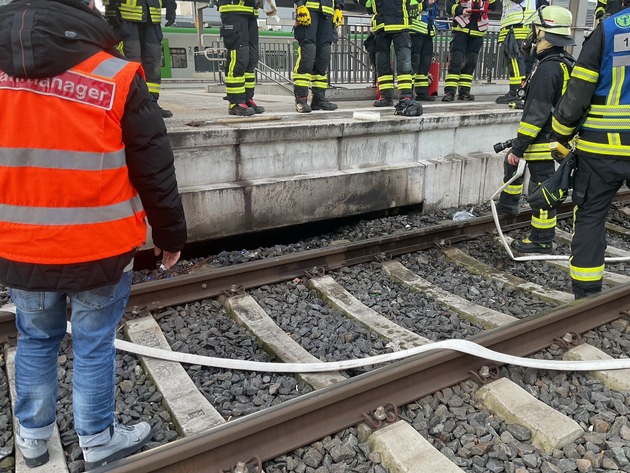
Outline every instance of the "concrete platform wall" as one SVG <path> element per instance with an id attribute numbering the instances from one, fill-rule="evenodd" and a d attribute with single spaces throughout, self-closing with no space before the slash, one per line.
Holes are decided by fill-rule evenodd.
<path id="1" fill-rule="evenodd" d="M 191 242 L 421 203 L 428 209 L 464 206 L 487 201 L 502 183 L 502 156 L 495 155 L 491 145 L 515 136 L 521 112 L 509 110 L 479 110 L 461 113 L 427 114 L 417 119 L 383 115 L 378 122 L 353 121 L 351 114 L 326 120 L 291 121 L 283 119 L 212 127 L 200 129 L 174 129 L 169 131 L 175 152 L 178 182 L 185 207 Z"/>

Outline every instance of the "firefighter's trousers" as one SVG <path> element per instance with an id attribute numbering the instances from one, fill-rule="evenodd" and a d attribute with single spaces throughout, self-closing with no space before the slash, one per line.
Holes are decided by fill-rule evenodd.
<path id="1" fill-rule="evenodd" d="M 122 37 L 123 53 L 127 59 L 141 63 L 145 72 L 147 85 L 150 93 L 156 98 L 159 98 L 161 79 L 161 69 L 162 47 L 161 42 L 163 38 L 160 24 L 148 22 L 146 23 L 121 20 L 120 31 Z"/>
<path id="2" fill-rule="evenodd" d="M 225 68 L 225 76 L 227 100 L 232 104 L 243 104 L 254 97 L 255 79 L 255 69 L 258 63 L 259 55 L 259 38 L 257 17 L 251 14 L 231 13 L 221 13 L 221 34 L 227 53 Z"/>
<path id="3" fill-rule="evenodd" d="M 429 83 L 428 74 L 431 66 L 433 54 L 433 39 L 430 35 L 416 34 L 411 34 L 412 47 L 411 54 L 411 59 L 414 89 L 416 95 L 428 95 Z M 437 77 L 432 80 L 438 80 Z"/>
<path id="4" fill-rule="evenodd" d="M 401 32 L 390 32 L 378 31 L 375 35 L 377 77 L 379 89 L 382 96 L 388 99 L 393 99 L 394 79 L 391 57 L 391 46 L 393 45 L 396 61 L 397 83 L 400 98 L 411 97 L 412 93 L 413 80 L 411 58 L 411 40 L 409 32 L 405 31 Z"/>
<path id="5" fill-rule="evenodd" d="M 294 69 L 294 94 L 296 98 L 304 98 L 308 96 L 309 85 L 312 85 L 314 96 L 322 99 L 328 86 L 328 78 L 327 73 L 331 55 L 331 46 L 333 39 L 333 27 L 332 16 L 315 10 L 309 10 L 311 15 L 311 26 L 294 26 L 294 37 L 299 43 L 297 60 Z"/>
<path id="6" fill-rule="evenodd" d="M 571 247 L 570 271 L 573 291 L 576 298 L 584 297 L 601 291 L 604 268 L 604 254 L 606 247 L 606 231 L 605 226 L 607 214 L 610 206 L 615 195 L 625 181 L 630 179 L 630 160 L 601 159 L 581 156 L 578 151 L 577 160 L 577 170 L 574 176 L 574 185 L 572 200 L 576 205 L 573 237 Z"/>
<path id="7" fill-rule="evenodd" d="M 483 43 L 483 36 L 474 36 L 458 31 L 453 31 L 449 49 L 449 58 L 447 74 L 445 81 L 444 92 L 455 95 L 459 89 L 459 94 L 469 94 L 471 89 L 473 78 L 477 63 L 478 55 Z"/>
<path id="8" fill-rule="evenodd" d="M 538 208 L 532 207 L 531 230 L 529 238 L 532 242 L 543 243 L 551 243 L 554 238 L 557 219 L 555 210 L 545 210 Z M 527 195 L 531 195 L 538 185 L 550 177 L 555 171 L 555 162 L 552 158 L 543 160 L 527 160 L 527 166 L 530 177 L 527 191 Z M 499 198 L 499 203 L 504 206 L 514 208 L 518 207 L 523 186 L 524 179 L 523 175 L 511 183 L 509 187 L 502 192 Z M 507 155 L 504 164 L 504 183 L 508 181 L 515 174 L 517 167 L 507 162 Z"/>

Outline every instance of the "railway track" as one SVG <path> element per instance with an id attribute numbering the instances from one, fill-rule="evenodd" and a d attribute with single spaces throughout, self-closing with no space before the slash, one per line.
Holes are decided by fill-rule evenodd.
<path id="1" fill-rule="evenodd" d="M 515 275 L 521 266 L 507 261 L 491 234 L 495 227 L 490 216 L 459 223 L 449 223 L 358 242 L 341 243 L 325 248 L 133 285 L 123 338 L 150 347 L 224 357 L 303 364 L 389 354 L 450 338 L 464 338 L 503 354 L 535 358 L 604 359 L 611 340 L 584 344 L 584 338 L 596 340 L 598 326 L 615 333 L 624 343 L 630 299 L 630 291 L 624 288 L 625 268 L 607 280 L 611 289 L 598 298 L 573 304 L 559 269 L 546 262 L 527 264 L 542 267 L 545 279 L 537 283 Z M 361 451 L 365 460 L 355 471 L 502 471 L 506 464 L 517 471 L 592 471 L 625 471 L 623 439 L 592 452 L 592 430 L 605 435 L 603 419 L 574 419 L 531 396 L 536 381 L 524 383 L 525 371 L 448 349 L 356 369 L 295 373 L 263 373 L 262 378 L 249 372 L 162 361 L 154 358 L 122 355 L 124 370 L 134 373 L 121 390 L 122 397 L 131 383 L 147 385 L 146 408 L 139 413 L 128 399 L 120 413 L 127 420 L 147 416 L 160 419 L 166 433 L 146 451 L 95 471 L 138 472 L 257 471 L 292 471 L 291 451 L 305 447 L 305 466 L 315 469 L 318 451 L 330 471 L 333 456 L 339 465 Z M 496 429 L 518 436 L 522 450 L 511 456 L 511 445 L 503 440 L 505 461 L 492 457 L 482 465 L 473 461 L 500 445 L 481 436 L 472 437 L 457 453 L 449 444 L 457 423 L 453 418 L 443 420 L 452 427 L 419 428 L 417 412 L 446 398 L 494 420 Z M 52 462 L 39 471 L 81 471 L 80 452 L 73 448 L 71 424 L 59 427 L 59 445 L 52 448 Z M 627 372 L 591 373 L 586 377 L 620 393 L 630 389 Z M 331 441 L 337 449 L 335 456 L 309 445 L 347 431 L 356 442 Z M 504 221 L 504 231 L 516 234 L 530 221 L 527 214 Z M 11 313 L 0 313 L 0 332 L 9 343 L 14 330 Z M 558 452 L 572 447 L 580 458 L 557 458 L 563 470 L 551 461 Z M 366 273 L 368 282 L 356 285 L 355 273 L 345 274 L 350 265 Z M 5 345 L 6 373 L 11 377 L 12 342 Z M 485 304 L 472 303 L 469 291 L 476 291 Z M 413 305 L 423 308 L 413 318 L 405 315 Z M 233 343 L 230 353 L 216 339 Z M 444 284 L 448 279 L 466 282 L 461 286 Z M 311 323 L 297 316 L 301 313 L 311 314 Z M 260 408 L 243 407 L 249 398 Z M 15 472 L 24 470 L 17 454 Z M 443 413 L 439 402 L 429 410 Z M 508 308 L 508 299 L 522 305 Z"/>

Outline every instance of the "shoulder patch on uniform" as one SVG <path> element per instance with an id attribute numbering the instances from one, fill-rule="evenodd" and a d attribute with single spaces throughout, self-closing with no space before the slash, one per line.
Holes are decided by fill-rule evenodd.
<path id="1" fill-rule="evenodd" d="M 622 28 L 630 28 L 630 14 L 624 14 L 618 16 L 614 18 L 615 24 L 617 27 Z"/>

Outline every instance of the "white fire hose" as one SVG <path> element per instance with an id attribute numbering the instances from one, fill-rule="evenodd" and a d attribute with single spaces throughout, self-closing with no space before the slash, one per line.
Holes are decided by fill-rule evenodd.
<path id="1" fill-rule="evenodd" d="M 490 200 L 491 209 L 496 228 L 500 239 L 506 251 L 512 260 L 517 261 L 540 261 L 561 260 L 568 261 L 570 257 L 569 255 L 550 255 L 552 254 L 520 256 L 515 257 L 502 231 L 500 224 L 495 202 L 495 200 L 501 193 L 505 189 L 514 181 L 523 175 L 525 169 L 526 163 L 525 159 L 520 159 L 517 169 L 514 175 L 493 194 Z M 604 261 L 608 263 L 619 262 L 625 262 L 630 261 L 630 257 L 605 257 Z"/>
<path id="2" fill-rule="evenodd" d="M 508 364 L 530 368 L 563 371 L 594 371 L 630 369 L 630 359 L 624 359 L 581 361 L 549 360 L 533 359 L 509 355 L 491 350 L 470 341 L 462 340 L 446 340 L 432 343 L 391 353 L 356 359 L 332 362 L 310 363 L 287 363 L 247 361 L 197 355 L 141 345 L 122 340 L 116 338 L 115 347 L 120 350 L 142 356 L 174 362 L 218 368 L 248 371 L 283 373 L 310 373 L 339 371 L 390 362 L 433 351 L 452 350 L 502 364 Z M 15 306 L 11 304 L 0 308 L 0 311 L 7 311 L 15 314 Z M 71 335 L 71 323 L 67 322 L 67 333 Z"/>

